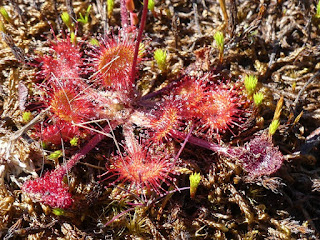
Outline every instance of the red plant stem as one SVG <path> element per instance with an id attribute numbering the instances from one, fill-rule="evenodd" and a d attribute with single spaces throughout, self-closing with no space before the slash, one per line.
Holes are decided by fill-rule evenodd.
<path id="1" fill-rule="evenodd" d="M 182 79 L 183 76 L 180 76 L 179 78 L 170 83 L 166 86 L 157 91 L 152 92 L 147 94 L 140 98 L 140 101 L 143 101 L 153 98 L 166 92 L 169 91 L 178 84 L 178 81 Z"/>
<path id="2" fill-rule="evenodd" d="M 232 152 L 233 154 L 232 148 L 226 146 L 222 146 L 218 144 L 214 143 L 211 143 L 207 141 L 197 138 L 193 136 L 189 136 L 189 138 L 187 135 L 181 132 L 176 131 L 176 132 L 171 133 L 172 136 L 178 139 L 185 139 L 188 137 L 188 142 L 195 145 L 211 150 L 227 157 L 233 156 Z"/>
<path id="3" fill-rule="evenodd" d="M 193 130 L 194 126 L 192 125 L 189 131 L 184 140 L 184 141 L 181 146 L 179 151 L 174 159 L 175 161 L 176 162 L 183 150 L 188 141 L 191 136 L 191 134 Z"/>
<path id="4" fill-rule="evenodd" d="M 102 140 L 107 136 L 103 134 L 96 134 L 79 152 L 72 156 L 68 162 L 67 163 L 56 170 L 58 175 L 64 176 L 63 175 L 67 172 L 77 163 L 78 163 L 81 158 L 82 158 L 87 154 Z M 114 122 L 110 124 L 111 128 L 110 128 L 108 124 L 103 130 L 103 132 L 107 134 L 108 133 L 119 124 L 116 122 Z"/>
<path id="5" fill-rule="evenodd" d="M 107 226 L 111 224 L 113 222 L 118 219 L 125 214 L 135 209 L 137 207 L 134 207 L 130 208 L 120 213 L 115 216 L 109 221 L 104 225 Z"/>
<path id="6" fill-rule="evenodd" d="M 120 4 L 121 18 L 121 24 L 122 28 L 127 28 L 129 23 L 128 18 L 127 8 L 126 7 L 125 0 L 120 0 Z"/>
<path id="7" fill-rule="evenodd" d="M 131 83 L 135 83 L 134 82 L 136 71 L 137 59 L 139 51 L 140 45 L 141 39 L 142 41 L 142 36 L 146 21 L 148 9 L 148 0 L 144 0 L 143 3 L 143 10 L 140 25 L 138 34 L 136 42 L 134 55 L 132 67 L 131 74 Z"/>

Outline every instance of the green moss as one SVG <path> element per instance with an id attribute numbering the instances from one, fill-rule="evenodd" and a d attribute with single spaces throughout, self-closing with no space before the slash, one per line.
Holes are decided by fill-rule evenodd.
<path id="1" fill-rule="evenodd" d="M 27 123 L 32 119 L 32 113 L 29 111 L 27 111 L 23 113 L 22 117 L 24 122 Z"/>
<path id="2" fill-rule="evenodd" d="M 56 150 L 58 151 L 55 151 L 48 156 L 49 159 L 52 160 L 56 160 L 62 156 L 62 151 L 60 150 Z"/>
<path id="3" fill-rule="evenodd" d="M 84 16 L 80 13 L 79 14 L 80 18 L 76 20 L 79 22 L 84 23 L 82 24 L 87 24 L 89 21 L 89 16 L 92 5 L 89 5 Z"/>
<path id="4" fill-rule="evenodd" d="M 114 5 L 114 0 L 107 0 L 107 10 L 108 18 L 112 18 L 111 17 L 113 13 Z"/>
<path id="5" fill-rule="evenodd" d="M 257 77 L 253 75 L 246 75 L 244 79 L 244 83 L 248 96 L 252 96 L 254 93 L 255 92 L 258 81 Z"/>
<path id="6" fill-rule="evenodd" d="M 79 142 L 79 138 L 77 137 L 73 137 L 70 141 L 71 146 L 78 146 Z"/>
<path id="7" fill-rule="evenodd" d="M 65 25 L 70 29 L 74 28 L 73 27 L 73 25 L 70 15 L 67 13 L 69 12 L 64 12 L 61 14 L 61 18 Z"/>
<path id="8" fill-rule="evenodd" d="M 220 52 L 223 52 L 224 48 L 224 36 L 222 32 L 218 31 L 214 34 L 214 38 L 217 46 Z"/>
<path id="9" fill-rule="evenodd" d="M 156 51 L 155 49 L 154 55 L 154 59 L 155 59 L 158 66 L 161 71 L 166 71 L 167 69 L 167 55 L 166 51 L 161 49 L 157 49 Z"/>
<path id="10" fill-rule="evenodd" d="M 5 20 L 9 23 L 13 22 L 12 21 L 12 20 L 8 13 L 4 7 L 1 7 L 0 9 L 0 13 Z"/>
<path id="11" fill-rule="evenodd" d="M 315 17 L 318 18 L 320 18 L 320 0 L 317 5 L 317 9 Z"/>
<path id="12" fill-rule="evenodd" d="M 154 10 L 155 3 L 154 0 L 149 0 L 148 3 L 148 9 L 153 12 Z"/>
<path id="13" fill-rule="evenodd" d="M 201 180 L 201 176 L 200 173 L 193 173 L 189 176 L 190 186 L 190 194 L 191 198 L 194 198 L 195 195 L 198 187 Z"/>
<path id="14" fill-rule="evenodd" d="M 52 213 L 57 216 L 61 216 L 65 215 L 65 211 L 63 209 L 59 208 L 54 208 L 53 210 L 52 208 Z"/>
<path id="15" fill-rule="evenodd" d="M 258 92 L 253 95 L 254 104 L 257 106 L 261 105 L 264 99 L 264 94 L 262 92 Z"/>
<path id="16" fill-rule="evenodd" d="M 274 135 L 280 124 L 279 120 L 277 119 L 276 119 L 272 121 L 269 127 L 269 133 L 270 135 Z"/>

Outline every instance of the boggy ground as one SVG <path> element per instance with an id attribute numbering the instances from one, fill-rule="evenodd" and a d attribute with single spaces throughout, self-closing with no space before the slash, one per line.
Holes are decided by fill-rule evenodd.
<path id="1" fill-rule="evenodd" d="M 22 117 L 26 97 L 29 102 L 36 93 L 33 85 L 36 68 L 24 63 L 38 55 L 49 52 L 48 40 L 53 38 L 53 30 L 58 37 L 67 30 L 60 17 L 62 12 L 67 11 L 77 17 L 91 4 L 92 8 L 88 24 L 78 26 L 78 35 L 83 39 L 90 39 L 120 24 L 120 9 L 117 0 L 112 18 L 106 18 L 105 1 L 71 1 L 9 0 L 2 3 L 12 20 L 8 21 L 3 19 L 6 35 L 2 35 L 0 43 L 0 115 L 0 175 L 0 237 L 5 239 L 319 239 L 320 221 L 319 134 L 317 130 L 320 126 L 319 97 L 320 20 L 316 16 L 316 1 L 266 1 L 226 0 L 227 22 L 218 1 L 156 1 L 154 15 L 149 12 L 145 33 L 147 52 L 139 74 L 139 87 L 146 94 L 162 87 L 177 78 L 181 72 L 197 71 L 196 58 L 200 48 L 206 54 L 200 68 L 204 70 L 212 69 L 232 79 L 242 79 L 245 74 L 252 74 L 258 76 L 261 89 L 265 92 L 266 100 L 246 137 L 268 127 L 272 119 L 277 101 L 283 96 L 284 104 L 280 120 L 280 127 L 272 139 L 284 155 L 285 161 L 281 169 L 272 175 L 253 180 L 248 179 L 241 169 L 231 161 L 206 150 L 188 144 L 181 156 L 184 163 L 175 184 L 180 188 L 189 186 L 188 177 L 192 171 L 201 173 L 202 179 L 195 199 L 191 199 L 188 191 L 175 192 L 146 202 L 125 191 L 123 186 L 119 188 L 111 186 L 105 189 L 97 175 L 104 173 L 106 158 L 115 151 L 113 139 L 104 140 L 69 172 L 69 185 L 78 203 L 75 207 L 62 211 L 33 201 L 20 191 L 21 184 L 32 176 L 37 177 L 44 171 L 54 168 L 54 163 L 46 158 L 53 149 L 43 150 L 38 143 L 25 134 L 21 137 L 17 133 L 25 124 Z M 170 74 L 166 75 L 160 72 L 155 65 L 152 55 L 155 48 L 167 49 Z M 225 48 L 222 64 L 213 37 L 218 29 L 225 34 Z M 141 3 L 136 0 L 136 11 L 141 11 Z M 241 144 L 241 140 L 235 138 L 231 144 Z M 135 202 L 137 207 L 133 208 L 127 202 Z M 104 225 L 114 217 L 113 221 L 107 226 Z"/>

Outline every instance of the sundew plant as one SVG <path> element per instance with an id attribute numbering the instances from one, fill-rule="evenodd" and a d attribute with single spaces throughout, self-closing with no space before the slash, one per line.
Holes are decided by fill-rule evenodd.
<path id="1" fill-rule="evenodd" d="M 94 148 L 104 137 L 109 137 L 118 126 L 122 127 L 123 141 L 116 143 L 117 150 L 109 156 L 102 182 L 108 186 L 123 183 L 123 187 L 137 194 L 150 195 L 155 194 L 161 196 L 167 193 L 170 186 L 179 189 L 175 182 L 182 161 L 179 157 L 184 145 L 179 148 L 170 146 L 175 141 L 187 142 L 213 151 L 228 158 L 237 160 L 243 167 L 249 176 L 256 177 L 272 174 L 280 168 L 283 160 L 282 154 L 273 146 L 271 135 L 256 136 L 242 147 L 233 147 L 222 143 L 222 138 L 226 133 L 241 134 L 243 122 L 252 114 L 251 103 L 243 92 L 240 81 L 225 80 L 218 72 L 211 70 L 197 75 L 183 74 L 181 78 L 159 94 L 142 96 L 136 86 L 139 75 L 138 67 L 143 58 L 143 33 L 148 10 L 144 6 L 139 29 L 127 20 L 127 12 L 132 13 L 133 8 L 129 0 L 126 5 L 122 5 L 122 26 L 115 32 L 102 36 L 97 46 L 86 42 L 74 43 L 68 35 L 61 39 L 56 38 L 50 42 L 52 54 L 38 57 L 37 89 L 42 93 L 38 101 L 47 110 L 48 120 L 35 126 L 32 131 L 32 136 L 48 148 L 64 147 L 66 152 L 74 139 L 78 139 L 79 152 L 69 156 L 65 164 L 37 179 L 26 181 L 21 189 L 33 199 L 44 203 L 54 208 L 72 208 L 74 199 L 63 179 L 76 163 Z"/>

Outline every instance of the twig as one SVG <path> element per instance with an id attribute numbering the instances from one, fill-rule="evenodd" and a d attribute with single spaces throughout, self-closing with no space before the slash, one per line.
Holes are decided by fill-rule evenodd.
<path id="1" fill-rule="evenodd" d="M 306 137 L 306 141 L 305 142 L 300 148 L 301 154 L 303 154 L 304 155 L 309 153 L 312 148 L 318 144 L 319 144 L 320 140 L 320 127 L 316 129 L 310 134 L 310 135 Z"/>
<path id="2" fill-rule="evenodd" d="M 234 35 L 235 30 L 238 23 L 238 19 L 237 14 L 238 13 L 236 0 L 230 0 L 230 11 L 231 15 L 230 13 L 231 24 L 230 22 L 231 26 L 231 32 L 230 30 L 231 35 L 230 37 L 231 39 Z"/>
<path id="3" fill-rule="evenodd" d="M 26 56 L 25 55 L 24 50 L 16 46 L 11 35 L 7 34 L 3 32 L 1 32 L 1 34 L 2 38 L 5 42 L 10 48 L 15 57 L 18 61 L 23 63 L 25 64 L 28 60 Z"/>
<path id="4" fill-rule="evenodd" d="M 101 170 L 103 170 L 104 172 L 105 168 L 106 167 L 102 167 L 98 166 L 85 162 L 80 162 L 79 164 L 87 166 L 93 168 Z"/>
<path id="5" fill-rule="evenodd" d="M 26 21 L 25 15 L 24 13 L 21 9 L 18 4 L 15 0 L 10 0 L 10 1 L 14 8 L 17 13 L 18 13 L 20 19 L 24 24 Z"/>
<path id="6" fill-rule="evenodd" d="M 171 22 L 172 26 L 172 32 L 174 36 L 175 44 L 175 49 L 178 49 L 179 39 L 179 34 L 178 27 L 180 24 L 180 17 L 178 15 L 175 11 L 175 10 L 173 6 L 169 6 L 169 9 L 172 14 L 172 18 Z"/>
<path id="7" fill-rule="evenodd" d="M 298 103 L 300 98 L 302 94 L 308 86 L 309 85 L 320 75 L 320 70 L 318 70 L 315 75 L 312 76 L 305 84 L 301 89 L 298 94 L 293 104 L 293 112 L 296 113 L 297 111 Z"/>
<path id="8" fill-rule="evenodd" d="M 221 10 L 222 10 L 223 17 L 224 19 L 224 24 L 222 25 L 227 26 L 228 24 L 228 16 L 226 8 L 225 0 L 219 0 Z"/>
<path id="9" fill-rule="evenodd" d="M 18 138 L 24 134 L 35 124 L 41 121 L 42 119 L 46 114 L 50 108 L 50 106 L 42 111 L 26 125 L 17 131 L 15 133 L 10 139 L 10 141 L 14 141 L 18 139 Z"/>
<path id="10" fill-rule="evenodd" d="M 75 21 L 76 21 L 76 17 L 74 12 L 72 4 L 72 0 L 67 0 L 65 1 L 67 8 L 67 10 L 69 14 L 73 19 Z"/>
<path id="11" fill-rule="evenodd" d="M 104 31 L 104 35 L 106 35 L 109 31 L 109 22 L 108 24 L 109 15 L 107 18 L 106 14 L 107 16 L 106 9 L 106 1 L 98 0 L 97 1 L 97 9 L 100 15 L 101 15 L 101 19 L 104 24 L 103 25 Z"/>
<path id="12" fill-rule="evenodd" d="M 199 22 L 198 10 L 196 1 L 194 0 L 193 1 L 192 5 L 193 7 L 194 19 L 197 32 L 200 36 L 201 34 L 202 36 L 201 29 Z"/>

